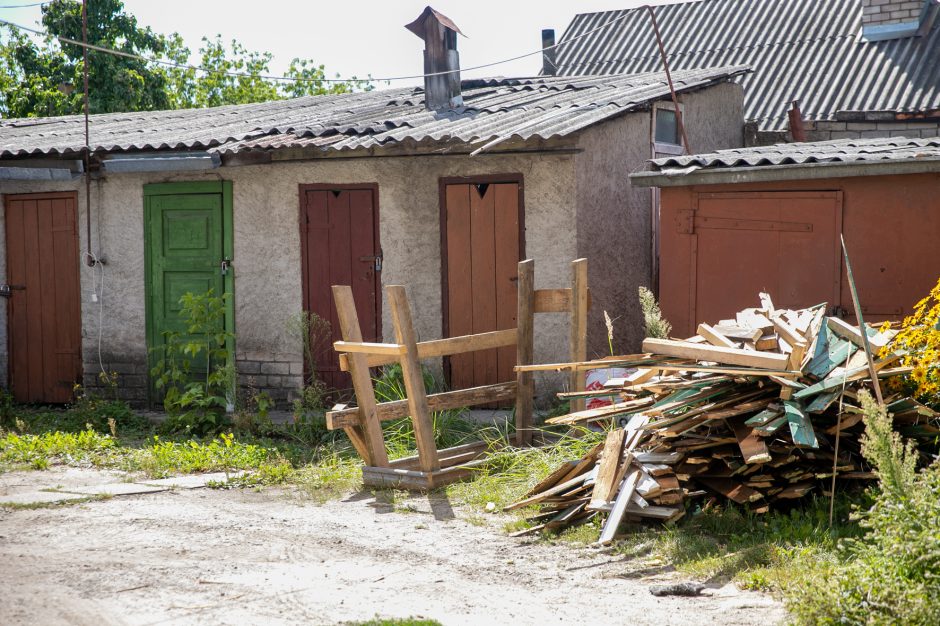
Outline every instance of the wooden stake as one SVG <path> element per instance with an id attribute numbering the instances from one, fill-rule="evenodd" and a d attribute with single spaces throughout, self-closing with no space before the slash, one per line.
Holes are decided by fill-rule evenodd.
<path id="1" fill-rule="evenodd" d="M 868 335 L 865 329 L 865 325 L 849 258 L 843 235 L 840 234 L 841 241 L 847 273 L 847 278 L 850 288 L 854 307 L 864 349 L 867 359 L 873 387 L 875 392 L 877 401 L 880 405 L 884 404 L 877 372 L 875 366 Z"/>
<path id="2" fill-rule="evenodd" d="M 382 429 L 376 413 L 376 401 L 367 363 L 366 355 L 359 353 L 349 355 L 350 373 L 360 413 L 361 436 L 356 430 L 348 431 L 351 440 L 367 465 L 387 468 L 389 464 Z M 351 286 L 332 286 L 333 294 L 342 336 L 346 341 L 363 342 Z"/>
<path id="3" fill-rule="evenodd" d="M 588 272 L 587 259 L 581 258 L 572 262 L 572 290 L 570 316 L 570 358 L 572 362 L 584 362 L 587 357 L 587 294 Z M 570 373 L 570 391 L 583 391 L 585 387 L 585 378 L 583 374 L 575 370 Z M 572 412 L 584 410 L 585 405 L 584 399 L 572 399 L 569 407 Z"/>
<path id="4" fill-rule="evenodd" d="M 531 365 L 534 359 L 534 314 L 535 310 L 534 283 L 534 262 L 530 259 L 518 263 L 517 300 L 517 365 Z M 516 371 L 517 381 L 515 412 L 516 440 L 518 446 L 529 445 L 532 440 L 532 428 L 534 401 L 534 380 L 532 372 Z"/>
<path id="5" fill-rule="evenodd" d="M 411 313 L 404 286 L 393 285 L 386 288 L 389 299 L 397 343 L 405 347 L 406 352 L 401 358 L 402 372 L 408 400 L 409 410 L 414 428 L 421 469 L 425 472 L 431 472 L 441 468 L 434 437 L 433 427 L 418 355 Z"/>

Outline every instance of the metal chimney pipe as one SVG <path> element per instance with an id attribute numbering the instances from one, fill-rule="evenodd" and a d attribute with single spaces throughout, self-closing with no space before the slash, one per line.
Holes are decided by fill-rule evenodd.
<path id="1" fill-rule="evenodd" d="M 555 76 L 557 72 L 557 66 L 556 62 L 557 56 L 557 48 L 554 47 L 556 42 L 554 29 L 543 29 L 541 33 L 543 54 L 542 55 L 543 64 L 541 73 L 545 76 Z"/>

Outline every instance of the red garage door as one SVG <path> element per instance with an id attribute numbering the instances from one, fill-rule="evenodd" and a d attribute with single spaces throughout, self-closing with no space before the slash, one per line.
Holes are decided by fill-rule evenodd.
<path id="1" fill-rule="evenodd" d="M 757 294 L 762 291 L 770 293 L 776 306 L 790 308 L 805 307 L 824 302 L 839 304 L 841 265 L 839 238 L 842 221 L 842 192 L 770 192 L 694 193 L 692 208 L 666 211 L 664 206 L 661 263 L 662 270 L 660 290 L 666 316 L 675 320 L 677 334 L 692 334 L 696 322 L 713 322 L 732 317 L 737 310 L 758 305 Z"/>

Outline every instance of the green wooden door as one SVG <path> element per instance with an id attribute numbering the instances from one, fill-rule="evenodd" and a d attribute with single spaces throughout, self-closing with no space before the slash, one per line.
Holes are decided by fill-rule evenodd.
<path id="1" fill-rule="evenodd" d="M 147 264 L 146 288 L 148 345 L 151 369 L 160 356 L 165 342 L 165 331 L 185 331 L 185 324 L 180 315 L 180 298 L 187 293 L 202 294 L 211 289 L 216 296 L 232 292 L 232 268 L 223 268 L 223 261 L 231 259 L 231 206 L 230 185 L 225 183 L 171 183 L 145 186 L 145 233 Z M 226 328 L 233 333 L 232 299 L 229 295 Z M 204 362 L 193 362 L 193 370 L 198 371 L 205 366 Z M 160 396 L 152 391 L 151 402 L 157 401 Z"/>

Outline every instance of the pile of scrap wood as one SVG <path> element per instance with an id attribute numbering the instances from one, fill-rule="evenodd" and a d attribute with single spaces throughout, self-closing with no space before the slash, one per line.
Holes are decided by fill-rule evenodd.
<path id="1" fill-rule="evenodd" d="M 565 464 L 535 486 L 524 499 L 507 508 L 540 505 L 533 527 L 524 532 L 563 527 L 608 513 L 601 540 L 611 540 L 622 519 L 670 521 L 680 518 L 693 501 L 704 508 L 727 499 L 760 513 L 811 493 L 828 491 L 834 478 L 854 480 L 875 478 L 860 453 L 859 435 L 864 428 L 858 394 L 863 387 L 872 387 L 872 366 L 879 380 L 909 373 L 909 369 L 897 366 L 902 353 L 878 354 L 895 333 L 864 327 L 874 356 L 870 364 L 860 328 L 825 314 L 826 305 L 800 310 L 777 310 L 767 294 L 761 294 L 761 308 L 748 309 L 715 325 L 700 324 L 697 335 L 684 341 L 648 339 L 642 344 L 646 354 L 613 358 L 591 363 L 557 364 L 557 369 L 585 369 L 601 367 L 636 367 L 628 377 L 609 381 L 603 391 L 558 394 L 564 397 L 599 395 L 618 396 L 612 404 L 547 420 L 555 424 L 613 423 L 606 439 L 582 459 Z M 893 393 L 884 399 L 901 434 L 927 442 L 939 435 L 937 413 L 908 397 Z"/>

